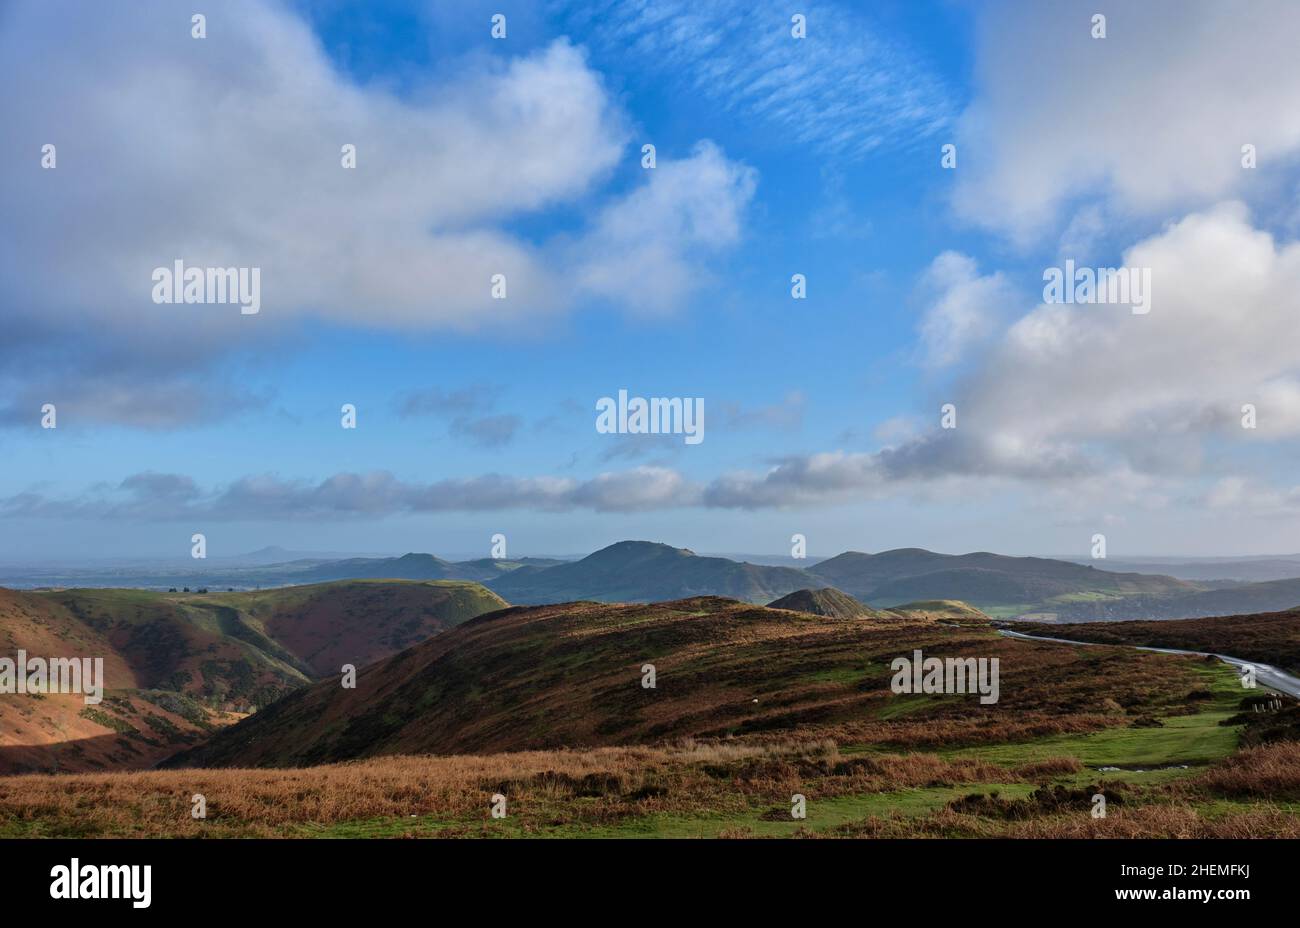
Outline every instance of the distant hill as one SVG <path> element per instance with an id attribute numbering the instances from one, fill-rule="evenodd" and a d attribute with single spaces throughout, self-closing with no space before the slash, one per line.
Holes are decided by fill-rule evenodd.
<path id="1" fill-rule="evenodd" d="M 1241 583 L 1214 589 L 1171 593 L 1163 595 L 1136 595 L 1118 599 L 1067 602 L 1053 605 L 1052 610 L 1058 621 L 1117 621 L 1140 619 L 1172 619 L 1235 615 L 1284 611 L 1300 606 L 1300 578 L 1254 583 Z"/>
<path id="2" fill-rule="evenodd" d="M 1181 708 L 1194 688 L 1205 685 L 1194 661 L 1124 649 L 1094 649 L 1019 641 L 997 635 L 991 627 L 959 627 L 931 619 L 864 621 L 766 608 L 715 596 L 651 604 L 574 603 L 511 608 L 479 617 L 360 671 L 355 690 L 328 680 L 299 691 L 165 762 L 165 766 L 300 766 L 396 754 L 462 754 L 661 743 L 682 738 L 833 738 L 840 743 L 941 742 L 946 746 L 1127 724 L 1126 704 L 1147 712 Z M 970 694 L 943 697 L 898 695 L 891 688 L 891 661 L 919 649 L 928 656 L 997 657 L 1001 665 L 1001 699 L 995 709 L 983 706 Z M 794 774 L 758 767 L 752 778 Z M 1109 714 L 1097 712 L 1102 694 L 1115 702 Z M 652 667 L 655 686 L 644 685 Z"/>
<path id="3" fill-rule="evenodd" d="M 1163 574 L 1186 580 L 1209 582 L 1223 581 L 1260 582 L 1300 577 L 1300 555 L 1284 555 L 1272 557 L 1195 558 L 1188 559 L 1148 558 L 1125 560 L 1106 559 L 1106 569 L 1118 572 L 1135 572 Z"/>
<path id="4" fill-rule="evenodd" d="M 299 560 L 258 566 L 199 568 L 172 566 L 142 573 L 139 566 L 80 571 L 74 568 L 28 569 L 18 579 L 19 585 L 54 588 L 59 586 L 239 589 L 262 589 L 353 579 L 464 580 L 483 583 L 511 603 L 533 605 L 582 600 L 609 602 L 655 602 L 702 595 L 721 595 L 759 605 L 800 590 L 833 587 L 878 610 L 913 601 L 957 600 L 1001 618 L 1020 617 L 1041 620 L 1091 620 L 1163 618 L 1270 611 L 1300 605 L 1300 578 L 1254 583 L 1229 580 L 1196 581 L 1155 574 L 1116 571 L 1117 562 L 1096 562 L 1107 567 L 1039 557 L 1012 557 L 985 552 L 949 555 L 911 547 L 875 553 L 847 552 L 820 562 L 750 563 L 645 541 L 623 541 L 575 561 L 546 558 L 449 560 L 416 551 L 397 557 Z M 274 557 L 273 551 L 254 552 L 260 557 Z"/>
<path id="5" fill-rule="evenodd" d="M 464 582 L 352 581 L 246 593 L 197 594 L 95 589 L 23 592 L 0 589 L 0 656 L 14 657 L 19 649 L 38 657 L 103 657 L 106 695 L 98 706 L 87 706 L 80 695 L 7 695 L 0 699 L 0 773 L 28 770 L 74 770 L 147 766 L 249 710 L 265 706 L 314 679 L 339 673 L 343 662 L 362 667 L 485 612 L 505 607 L 504 601 L 480 585 Z"/>
<path id="6" fill-rule="evenodd" d="M 1089 566 L 1043 558 L 1006 556 L 982 552 L 960 555 L 946 555 L 909 547 L 873 554 L 847 552 L 810 567 L 807 572 L 831 585 L 878 607 L 922 599 L 957 599 L 983 606 L 1010 606 L 1034 604 L 1059 596 L 1091 592 L 1115 594 L 1156 593 L 1200 590 L 1197 584 L 1157 575 L 1112 573 Z"/>
<path id="7" fill-rule="evenodd" d="M 166 589 L 174 587 L 245 590 L 353 579 L 455 580 L 485 581 L 525 566 L 546 567 L 565 562 L 555 558 L 483 559 L 452 562 L 427 553 L 408 553 L 399 557 L 351 557 L 330 559 L 317 556 L 287 560 L 270 560 L 278 554 L 289 556 L 295 552 L 265 549 L 248 555 L 228 559 L 214 558 L 209 562 L 193 561 L 146 564 L 103 565 L 86 568 L 66 567 L 44 568 L 0 568 L 0 584 L 20 588 L 52 588 L 57 587 Z"/>
<path id="8" fill-rule="evenodd" d="M 764 603 L 796 590 L 827 585 L 806 572 L 795 568 L 749 564 L 718 557 L 699 556 L 688 550 L 653 542 L 624 541 L 609 546 L 580 560 L 543 568 L 522 567 L 485 584 L 513 603 L 533 605 L 583 600 L 610 602 L 640 602 L 663 601 L 702 595 L 723 596 L 753 603 Z"/>

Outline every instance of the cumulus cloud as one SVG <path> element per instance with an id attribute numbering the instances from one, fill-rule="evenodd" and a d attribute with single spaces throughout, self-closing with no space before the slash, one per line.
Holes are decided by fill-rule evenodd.
<path id="1" fill-rule="evenodd" d="M 209 37 L 198 42 L 169 3 L 145 2 L 84 8 L 93 28 L 68 29 L 70 10 L 29 1 L 6 6 L 0 37 L 0 83 L 24 90 L 4 96 L 0 111 L 8 136 L 26 142 L 0 148 L 0 219 L 8 228 L 0 262 L 0 299 L 13 338 L 0 351 L 0 376 L 31 385 L 43 398 L 74 384 L 90 366 L 119 393 L 182 393 L 206 382 L 224 355 L 295 331 L 308 317 L 368 329 L 515 329 L 594 296 L 625 306 L 663 305 L 688 295 L 701 264 L 695 255 L 734 243 L 754 177 L 710 145 L 642 177 L 624 194 L 589 200 L 626 153 L 627 121 L 582 51 L 562 39 L 521 57 L 469 60 L 443 77 L 399 94 L 378 83 L 355 84 L 335 67 L 304 20 L 274 0 L 232 0 L 209 14 Z M 153 304 L 151 272 L 178 259 L 190 266 L 257 267 L 261 274 L 261 313 L 246 317 L 226 306 Z M 591 228 L 565 240 L 530 240 L 510 230 L 512 220 L 547 210 L 595 210 Z M 85 402 L 86 416 L 134 425 L 132 416 Z M 36 154 L 44 142 L 57 145 L 58 168 L 42 171 Z M 177 405 L 173 419 L 206 414 L 193 400 Z M 507 299 L 490 298 L 494 274 L 506 275 Z M 341 168 L 341 146 L 356 145 L 356 169 Z"/>
<path id="2" fill-rule="evenodd" d="M 657 158 L 657 167 L 646 171 L 648 183 L 603 210 L 577 248 L 582 257 L 575 261 L 577 286 L 585 292 L 623 302 L 643 310 L 671 309 L 705 272 L 699 257 L 737 243 L 741 234 L 741 217 L 756 188 L 755 170 L 729 161 L 715 144 L 702 142 L 683 160 Z"/>
<path id="3" fill-rule="evenodd" d="M 1028 242 L 1051 226 L 1063 208 L 1079 198 L 1104 197 L 1117 213 L 1149 216 L 1203 206 L 1241 193 L 1272 167 L 1291 162 L 1300 150 L 1300 71 L 1293 66 L 1300 8 L 1289 0 L 1262 0 L 1240 7 L 1211 0 L 1151 0 L 1107 10 L 1107 37 L 1091 38 L 1091 11 L 1060 0 L 1004 0 L 981 7 L 974 102 L 959 119 L 958 138 L 962 159 L 954 203 L 965 217 Z M 1241 145 L 1254 144 L 1259 154 L 1259 171 L 1242 170 Z"/>
<path id="4" fill-rule="evenodd" d="M 936 416 L 881 451 L 858 453 L 831 451 L 784 457 L 757 471 L 727 472 L 703 483 L 662 465 L 603 473 L 586 479 L 489 475 L 423 484 L 404 482 L 386 472 L 337 475 L 319 483 L 268 476 L 247 477 L 226 487 L 201 492 L 179 480 L 135 479 L 73 499 L 54 499 L 32 490 L 0 502 L 0 516 L 89 515 L 144 518 L 168 512 L 224 518 L 327 518 L 357 514 L 520 508 L 617 512 L 683 507 L 754 509 L 822 504 L 877 497 L 903 489 L 1005 481 L 1073 494 L 1096 486 L 1151 506 L 1170 497 L 1174 478 L 1211 479 L 1228 464 L 1208 458 L 1201 446 L 1210 441 L 1224 449 L 1300 435 L 1300 364 L 1293 346 L 1294 321 L 1300 313 L 1300 242 L 1282 242 L 1253 226 L 1244 205 L 1229 203 L 1191 215 L 1132 246 L 1123 256 L 1125 265 L 1152 269 L 1150 313 L 1136 316 L 1127 307 L 1102 304 L 1041 304 L 1025 313 L 980 351 L 947 388 L 958 409 L 958 428 L 939 430 Z M 410 411 L 448 415 L 491 405 L 491 390 L 415 393 L 406 399 Z M 1201 505 L 1229 505 L 1243 489 L 1229 482 L 1199 496 Z M 957 285 L 987 279 L 957 260 Z M 1258 429 L 1240 428 L 1240 409 L 1254 404 Z"/>
<path id="5" fill-rule="evenodd" d="M 942 368 L 957 362 L 967 350 L 992 334 L 999 319 L 1005 316 L 1013 297 L 1009 283 L 1001 272 L 980 277 L 975 260 L 965 255 L 949 251 L 936 257 L 923 277 L 922 287 L 930 298 L 920 326 L 920 335 L 927 365 Z"/>
<path id="6" fill-rule="evenodd" d="M 1203 431 L 1206 424 L 1232 423 L 1238 437 L 1241 405 L 1254 402 L 1259 408 L 1259 431 L 1278 436 L 1294 433 L 1297 424 L 1294 386 L 1300 363 L 1294 348 L 1295 321 L 1300 312 L 1300 242 L 1280 242 L 1252 225 L 1244 205 L 1230 202 L 1189 216 L 1131 247 L 1122 257 L 1125 267 L 1151 268 L 1151 309 L 1147 315 L 1133 315 L 1125 305 L 1042 304 L 1015 322 L 966 388 L 967 420 L 983 430 L 1040 438 L 1065 436 L 1138 443 L 1175 431 Z"/>

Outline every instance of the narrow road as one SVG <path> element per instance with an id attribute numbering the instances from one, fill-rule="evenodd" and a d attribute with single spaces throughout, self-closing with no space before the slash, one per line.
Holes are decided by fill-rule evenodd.
<path id="1" fill-rule="evenodd" d="M 1119 645 L 1108 643 L 1088 642 L 1059 638 L 1028 635 L 1003 628 L 997 628 L 1000 634 L 1013 638 L 1079 645 L 1122 647 L 1134 647 L 1139 650 L 1173 654 L 1206 657 L 1214 657 L 1238 669 L 1247 666 L 1254 667 L 1257 684 L 1300 699 L 1300 679 L 1270 665 L 1215 653 L 1166 648 Z"/>

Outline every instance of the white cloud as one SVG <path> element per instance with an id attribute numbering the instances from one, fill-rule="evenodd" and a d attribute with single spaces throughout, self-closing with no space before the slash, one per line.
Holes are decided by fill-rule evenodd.
<path id="1" fill-rule="evenodd" d="M 965 352 L 991 334 L 1000 318 L 1004 316 L 1013 298 L 1009 283 L 1001 272 L 980 277 L 974 259 L 951 250 L 936 257 L 924 275 L 922 287 L 931 293 L 931 301 L 925 312 L 919 331 L 928 364 L 935 367 L 948 366 L 958 361 Z"/>
<path id="2" fill-rule="evenodd" d="M 1148 0 L 1107 9 L 1107 38 L 1090 37 L 1092 11 L 1073 3 L 1009 0 L 981 6 L 975 100 L 959 120 L 961 161 L 955 203 L 966 218 L 1010 233 L 1025 244 L 1049 228 L 1072 197 L 1105 197 L 1118 213 L 1145 216 L 1197 208 L 1259 188 L 1260 176 L 1293 159 L 1300 150 L 1300 69 L 1295 68 L 1295 37 L 1300 31 L 1300 6 L 1288 0 L 1259 0 L 1243 6 L 1208 0 Z M 1259 170 L 1242 170 L 1241 145 L 1257 146 Z"/>
<path id="3" fill-rule="evenodd" d="M 1256 402 L 1261 422 L 1276 436 L 1295 426 L 1295 396 L 1287 387 L 1300 372 L 1294 337 L 1300 310 L 1300 242 L 1279 243 L 1269 234 L 1253 227 L 1242 204 L 1230 203 L 1191 215 L 1131 247 L 1124 255 L 1124 266 L 1151 269 L 1151 309 L 1148 315 L 1135 315 L 1124 305 L 1042 304 L 1014 324 L 969 386 L 965 406 L 971 411 L 965 421 L 981 429 L 1028 436 L 1103 439 L 1135 446 L 1181 431 L 1205 431 L 1207 426 L 1239 425 L 1241 405 Z"/>
<path id="4" fill-rule="evenodd" d="M 664 310 L 675 306 L 706 272 L 700 258 L 740 241 L 743 213 L 753 195 L 757 181 L 754 169 L 728 161 L 716 144 L 701 141 L 687 159 L 658 159 L 657 167 L 645 171 L 647 183 L 603 210 L 577 248 L 581 256 L 575 262 L 578 289 L 646 310 Z"/>
<path id="5" fill-rule="evenodd" d="M 334 66 L 305 21 L 274 0 L 230 0 L 208 14 L 208 38 L 191 39 L 189 19 L 167 2 L 83 6 L 87 28 L 69 28 L 75 10 L 28 1 L 7 6 L 0 35 L 0 83 L 13 90 L 0 103 L 9 144 L 0 149 L 0 220 L 8 227 L 0 261 L 0 297 L 13 338 L 0 347 L 0 372 L 41 400 L 65 397 L 78 418 L 152 424 L 129 411 L 156 393 L 200 393 L 218 358 L 261 340 L 291 335 L 305 318 L 323 318 L 345 326 L 402 330 L 519 330 L 596 294 L 620 307 L 659 308 L 685 298 L 703 275 L 703 257 L 736 242 L 755 177 L 710 145 L 645 177 L 627 153 L 627 120 L 581 50 L 562 40 L 518 58 L 476 58 L 438 72 L 455 76 L 398 95 L 378 83 L 354 84 Z M 260 267 L 262 313 L 244 318 L 230 307 L 157 305 L 151 301 L 152 270 L 180 259 L 190 266 Z M 557 209 L 596 211 L 593 227 L 571 239 L 529 239 L 511 230 L 513 219 Z M 75 382 L 92 373 L 119 396 L 128 414 L 101 415 L 102 404 L 78 399 L 96 391 Z M 638 176 L 622 197 L 591 197 L 621 164 Z M 38 155 L 46 141 L 57 146 L 58 168 L 41 170 Z M 490 280 L 506 275 L 508 299 L 491 300 Z M 340 167 L 344 143 L 357 146 L 357 168 Z"/>

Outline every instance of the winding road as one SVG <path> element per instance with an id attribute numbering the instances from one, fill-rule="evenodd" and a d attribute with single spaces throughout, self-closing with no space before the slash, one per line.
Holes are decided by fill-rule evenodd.
<path id="1" fill-rule="evenodd" d="M 1004 636 L 1020 639 L 1079 645 L 1121 647 L 1134 647 L 1139 650 L 1173 654 L 1216 658 L 1238 669 L 1248 666 L 1255 668 L 1256 680 L 1258 684 L 1300 699 L 1300 678 L 1287 673 L 1270 665 L 1215 653 L 1166 648 L 1119 645 L 1108 643 L 1089 642 L 1042 636 L 1033 636 L 999 627 L 997 631 Z"/>

